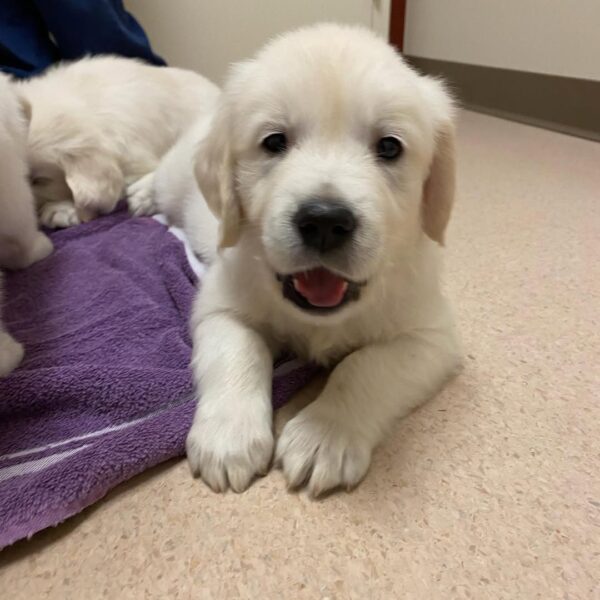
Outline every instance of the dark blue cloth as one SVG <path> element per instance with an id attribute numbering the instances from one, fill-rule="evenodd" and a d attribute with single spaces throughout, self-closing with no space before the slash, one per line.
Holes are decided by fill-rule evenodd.
<path id="1" fill-rule="evenodd" d="M 26 77 L 42 71 L 54 62 L 64 59 L 71 60 L 89 54 L 114 54 L 142 59 L 154 65 L 164 65 L 165 61 L 153 52 L 147 37 L 140 25 L 125 9 L 121 0 L 0 0 L 0 69 L 19 77 Z"/>

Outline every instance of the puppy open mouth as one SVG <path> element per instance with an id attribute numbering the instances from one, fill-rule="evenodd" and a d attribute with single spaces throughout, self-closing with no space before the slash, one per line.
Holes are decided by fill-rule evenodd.
<path id="1" fill-rule="evenodd" d="M 358 299 L 360 292 L 360 284 L 346 279 L 324 268 L 321 267 L 285 276 L 277 275 L 278 280 L 282 282 L 284 297 L 303 310 L 322 313 L 335 311 L 348 302 Z"/>

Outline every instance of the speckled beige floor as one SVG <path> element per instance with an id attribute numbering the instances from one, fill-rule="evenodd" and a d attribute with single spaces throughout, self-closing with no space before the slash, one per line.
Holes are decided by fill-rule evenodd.
<path id="1" fill-rule="evenodd" d="M 476 114 L 463 113 L 460 126 L 460 196 L 449 238 L 447 280 L 456 305 L 468 353 L 466 370 L 441 395 L 401 423 L 377 453 L 368 478 L 357 491 L 316 502 L 286 492 L 279 472 L 268 476 L 243 495 L 216 496 L 190 477 L 184 462 L 172 462 L 122 487 L 85 514 L 0 554 L 0 596 L 9 599 L 246 598 L 269 599 L 325 598 L 570 600 L 600 598 L 600 344 L 600 145 Z"/>

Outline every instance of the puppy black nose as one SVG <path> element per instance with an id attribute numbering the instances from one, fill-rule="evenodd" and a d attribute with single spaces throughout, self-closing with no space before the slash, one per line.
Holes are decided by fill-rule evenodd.
<path id="1" fill-rule="evenodd" d="M 341 204 L 333 201 L 315 200 L 303 204 L 296 213 L 294 221 L 305 246 L 325 252 L 338 248 L 348 241 L 356 227 L 356 220 L 354 214 L 347 208 Z"/>

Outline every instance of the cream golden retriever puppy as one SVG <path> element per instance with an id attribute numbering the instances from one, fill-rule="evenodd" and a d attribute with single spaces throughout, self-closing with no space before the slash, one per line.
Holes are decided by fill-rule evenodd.
<path id="1" fill-rule="evenodd" d="M 186 445 L 190 468 L 215 490 L 245 490 L 256 475 L 266 473 L 274 454 L 291 488 L 306 484 L 312 496 L 340 486 L 351 489 L 366 475 L 373 451 L 390 425 L 434 394 L 461 364 L 460 349 L 449 306 L 440 289 L 440 251 L 454 198 L 454 138 L 452 101 L 439 81 L 415 73 L 390 46 L 366 29 L 322 24 L 277 37 L 251 60 L 233 67 L 213 119 L 204 119 L 170 151 L 156 174 L 153 192 L 172 221 L 184 224 L 198 252 L 212 261 L 193 308 L 193 369 L 200 399 Z M 271 396 L 273 358 L 285 348 L 332 370 L 316 399 L 288 418 L 277 441 L 274 436 Z"/>
<path id="2" fill-rule="evenodd" d="M 28 182 L 28 169 L 26 159 L 27 121 L 26 116 L 8 78 L 0 74 L 0 268 L 20 269 L 46 257 L 53 249 L 50 240 L 42 233 L 38 231 L 33 198 Z M 19 364 L 23 355 L 23 347 L 5 331 L 0 317 L 0 377 L 7 375 Z M 2 301 L 2 276 L 0 272 L 0 314 Z"/>
<path id="3" fill-rule="evenodd" d="M 110 56 L 99 56 L 59 65 L 37 77 L 13 84 L 30 116 L 28 151 L 31 180 L 42 224 L 51 227 L 66 227 L 111 211 L 123 196 L 127 185 L 154 170 L 162 156 L 198 115 L 214 109 L 218 88 L 201 76 L 187 70 L 150 66 L 135 60 Z M 147 212 L 149 208 L 132 195 L 129 206 L 134 214 Z"/>

